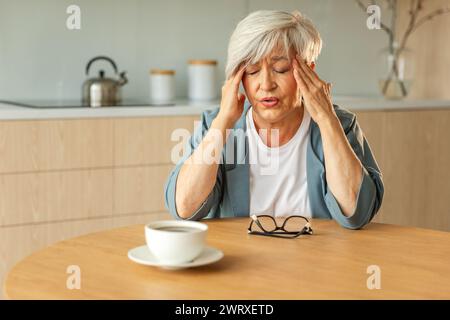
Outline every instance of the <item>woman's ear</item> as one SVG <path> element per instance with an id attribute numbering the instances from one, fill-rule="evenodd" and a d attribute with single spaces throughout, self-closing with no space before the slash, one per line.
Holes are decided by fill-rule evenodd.
<path id="1" fill-rule="evenodd" d="M 312 70 L 315 70 L 315 65 L 316 67 L 315 62 L 311 62 L 311 65 L 310 66 Z"/>

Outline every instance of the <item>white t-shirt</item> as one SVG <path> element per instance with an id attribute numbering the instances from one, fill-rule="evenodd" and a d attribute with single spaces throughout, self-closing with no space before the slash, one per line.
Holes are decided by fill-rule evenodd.
<path id="1" fill-rule="evenodd" d="M 250 107 L 246 117 L 247 131 L 249 148 L 250 176 L 250 215 L 254 214 L 259 215 L 264 214 L 276 217 L 294 215 L 302 215 L 306 217 L 311 217 L 311 212 L 309 200 L 307 184 L 306 161 L 307 148 L 310 132 L 310 116 L 305 108 L 302 122 L 295 135 L 285 144 L 277 148 L 271 148 L 266 145 L 258 134 L 254 122 L 252 114 L 252 107 Z"/>

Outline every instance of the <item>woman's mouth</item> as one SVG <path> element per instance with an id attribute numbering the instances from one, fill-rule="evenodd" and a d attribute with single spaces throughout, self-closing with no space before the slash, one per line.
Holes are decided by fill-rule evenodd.
<path id="1" fill-rule="evenodd" d="M 267 97 L 269 98 L 264 98 L 260 100 L 261 104 L 266 107 L 274 107 L 279 103 L 279 99 L 275 97 Z"/>

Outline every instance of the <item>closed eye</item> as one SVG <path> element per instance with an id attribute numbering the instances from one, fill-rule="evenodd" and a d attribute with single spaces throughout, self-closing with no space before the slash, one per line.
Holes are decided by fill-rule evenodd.
<path id="1" fill-rule="evenodd" d="M 285 70 L 277 71 L 279 70 L 274 70 L 276 73 L 283 74 L 289 71 L 289 69 Z M 251 75 L 253 75 L 259 72 L 259 69 L 258 71 L 248 72 L 246 72 L 246 74 Z"/>

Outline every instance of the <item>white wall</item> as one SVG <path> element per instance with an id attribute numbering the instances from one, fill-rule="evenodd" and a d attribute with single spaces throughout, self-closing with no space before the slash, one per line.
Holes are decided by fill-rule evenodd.
<path id="1" fill-rule="evenodd" d="M 84 71 L 86 63 L 93 56 L 103 54 L 113 58 L 121 71 L 126 69 L 130 82 L 124 88 L 124 97 L 145 99 L 148 95 L 148 68 L 174 68 L 177 73 L 177 95 L 184 98 L 187 94 L 187 60 L 193 58 L 218 59 L 220 75 L 218 86 L 223 80 L 228 40 L 236 24 L 251 11 L 262 9 L 300 10 L 312 19 L 323 36 L 325 45 L 318 64 L 318 72 L 325 79 L 334 83 L 334 93 L 341 95 L 374 95 L 378 93 L 376 81 L 377 70 L 376 61 L 376 52 L 384 46 L 385 38 L 381 31 L 369 31 L 366 27 L 364 14 L 352 0 L 188 0 L 0 0 L 0 99 L 80 99 L 81 86 L 85 78 Z M 81 30 L 71 31 L 66 28 L 67 8 L 71 3 L 81 6 Z M 110 70 L 105 64 L 100 63 L 96 66 Z M 93 76 L 98 68 L 92 68 Z"/>

